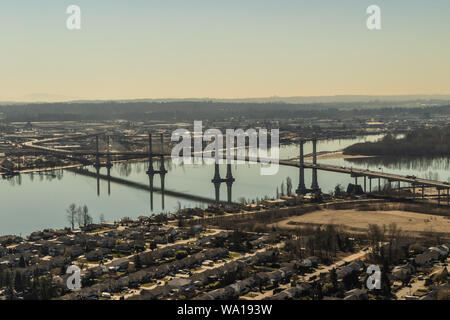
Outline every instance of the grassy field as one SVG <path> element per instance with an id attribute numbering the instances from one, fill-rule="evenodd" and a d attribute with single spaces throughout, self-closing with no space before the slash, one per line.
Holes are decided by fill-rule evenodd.
<path id="1" fill-rule="evenodd" d="M 385 210 L 365 211 L 353 209 L 339 210 L 330 210 L 326 209 L 309 213 L 299 216 L 290 217 L 286 219 L 273 224 L 279 228 L 284 229 L 294 229 L 302 226 L 311 225 L 323 225 L 328 224 L 337 225 L 356 232 L 363 232 L 368 229 L 368 224 L 387 225 L 395 223 L 405 231 L 414 232 L 427 232 L 450 233 L 450 219 L 446 217 L 434 215 L 397 210 Z"/>

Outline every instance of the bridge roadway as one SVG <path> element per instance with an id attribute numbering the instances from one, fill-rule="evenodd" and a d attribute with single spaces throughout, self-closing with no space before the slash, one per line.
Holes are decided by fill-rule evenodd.
<path id="1" fill-rule="evenodd" d="M 35 143 L 54 142 L 64 140 L 80 139 L 98 136 L 100 134 L 96 133 L 96 134 L 78 135 L 50 138 L 39 140 L 33 140 L 23 143 L 22 145 L 25 149 L 29 149 L 37 151 L 70 157 L 77 156 L 97 156 L 97 151 L 81 150 L 77 151 L 57 149 L 55 148 L 38 145 Z M 107 152 L 103 151 L 99 151 L 98 154 L 100 157 L 109 155 L 112 156 L 129 156 L 144 157 L 148 157 L 148 152 L 124 151 L 113 151 Z M 155 157 L 165 156 L 169 156 L 171 154 L 165 153 L 156 153 L 152 152 Z"/>
<path id="2" fill-rule="evenodd" d="M 108 181 L 137 189 L 147 191 L 151 191 L 149 185 L 128 180 L 103 174 L 99 174 L 83 169 L 79 169 L 74 168 L 65 170 L 81 175 L 93 178 L 98 178 L 102 180 Z M 172 196 L 188 200 L 201 202 L 204 203 L 218 203 L 213 199 L 204 197 L 176 191 L 168 190 L 164 187 L 164 191 L 160 188 L 153 187 L 153 192 L 164 193 L 164 195 Z M 228 202 L 222 201 L 219 202 L 225 204 Z"/>
<path id="3" fill-rule="evenodd" d="M 374 179 L 380 178 L 381 179 L 385 179 L 389 181 L 399 181 L 409 183 L 412 185 L 418 186 L 433 187 L 441 189 L 449 189 L 450 185 L 442 182 L 431 180 L 416 178 L 417 179 L 409 178 L 404 176 L 386 173 L 382 173 L 368 170 L 351 168 L 337 166 L 325 164 L 318 164 L 314 165 L 313 163 L 305 162 L 303 167 L 310 169 L 317 168 L 318 170 L 334 172 L 353 175 L 353 176 L 366 177 Z M 280 165 L 290 166 L 299 168 L 300 164 L 297 162 L 284 160 L 280 160 Z"/>
<path id="4" fill-rule="evenodd" d="M 450 185 L 443 182 L 417 178 L 415 179 L 409 177 L 398 175 L 361 169 L 357 169 L 330 165 L 326 164 L 315 164 L 307 162 L 304 162 L 304 168 L 313 169 L 315 168 L 319 170 L 348 174 L 358 177 L 367 177 L 370 179 L 384 179 L 390 181 L 399 181 L 408 183 L 414 186 L 434 187 L 441 190 L 450 189 Z M 89 155 L 94 156 L 98 153 L 90 151 L 80 151 L 60 150 L 48 147 L 34 145 L 33 143 L 40 142 L 56 141 L 58 140 L 67 139 L 67 137 L 60 137 L 56 138 L 52 138 L 39 141 L 35 140 L 24 143 L 22 146 L 52 153 L 57 153 L 69 156 L 84 156 Z M 110 152 L 109 155 L 113 156 L 116 155 L 142 157 L 148 157 L 148 153 L 142 152 Z M 298 162 L 286 160 L 280 160 L 278 164 L 300 168 L 300 163 Z M 99 134 L 77 135 L 69 138 L 84 138 L 98 135 Z M 171 156 L 168 154 L 159 154 L 153 153 L 154 157 L 165 156 Z M 269 160 L 258 158 L 257 162 L 267 163 Z M 98 156 L 104 156 L 108 155 L 108 152 L 99 152 Z M 247 155 L 244 160 L 249 161 L 249 157 Z"/>

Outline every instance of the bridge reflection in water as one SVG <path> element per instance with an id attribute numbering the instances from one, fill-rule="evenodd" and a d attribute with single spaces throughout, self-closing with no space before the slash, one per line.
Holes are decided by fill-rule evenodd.
<path id="1" fill-rule="evenodd" d="M 87 169 L 83 169 L 79 168 L 75 169 L 67 169 L 67 170 L 76 174 L 97 179 L 98 193 L 100 195 L 100 180 L 107 181 L 110 185 L 110 183 L 114 183 L 133 188 L 140 190 L 146 191 L 152 193 L 158 193 L 165 196 L 169 196 L 192 201 L 209 204 L 210 203 L 217 203 L 216 199 L 206 197 L 183 192 L 171 190 L 168 190 L 165 186 L 165 175 L 161 176 L 162 180 L 161 187 L 154 186 L 154 175 L 149 175 L 149 183 L 145 184 L 138 182 L 132 181 L 117 177 L 106 174 L 102 174 L 100 170 L 93 172 Z M 219 201 L 220 203 L 224 203 L 223 201 Z"/>
<path id="2" fill-rule="evenodd" d="M 215 174 L 212 180 L 215 190 L 215 199 L 195 195 L 166 189 L 165 186 L 165 179 L 168 172 L 165 166 L 166 160 L 162 154 L 153 154 L 152 149 L 152 134 L 149 132 L 149 142 L 148 169 L 146 173 L 149 179 L 149 184 L 145 185 L 141 183 L 111 176 L 111 169 L 113 165 L 108 155 L 106 163 L 101 163 L 99 157 L 94 165 L 95 173 L 86 169 L 68 169 L 68 170 L 81 175 L 89 177 L 96 178 L 97 182 L 97 195 L 100 196 L 100 180 L 106 180 L 108 184 L 108 195 L 111 195 L 111 182 L 142 190 L 149 191 L 150 201 L 150 209 L 153 213 L 154 207 L 154 193 L 161 193 L 161 209 L 165 210 L 165 195 L 167 195 L 183 199 L 197 201 L 201 203 L 232 203 L 232 186 L 235 180 L 232 174 L 232 168 L 230 163 L 227 164 L 227 171 L 226 178 L 222 179 L 220 176 L 218 163 L 215 167 Z M 226 183 L 227 187 L 227 201 L 220 201 L 220 187 L 222 182 Z M 155 175 L 160 175 L 160 188 L 154 186 Z M 154 158 L 159 158 L 159 168 L 155 170 Z M 108 173 L 105 175 L 100 173 L 102 167 L 106 167 Z M 164 145 L 164 137 L 161 133 L 161 145 Z M 108 147 L 107 155 L 110 153 Z"/>

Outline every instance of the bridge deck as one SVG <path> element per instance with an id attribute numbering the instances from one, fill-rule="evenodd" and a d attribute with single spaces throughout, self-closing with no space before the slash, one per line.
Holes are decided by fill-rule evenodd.
<path id="1" fill-rule="evenodd" d="M 373 171 L 368 170 L 343 167 L 336 166 L 324 164 L 318 164 L 314 165 L 313 163 L 305 162 L 303 167 L 311 169 L 316 168 L 319 170 L 342 173 L 347 174 L 356 174 L 362 176 L 366 176 L 369 178 L 379 178 L 394 181 L 399 181 L 409 183 L 413 185 L 420 186 L 425 186 L 434 187 L 442 189 L 450 189 L 450 185 L 443 182 L 417 178 L 418 179 L 409 178 L 404 176 L 386 173 L 381 173 Z M 279 164 L 283 165 L 297 167 L 301 165 L 297 162 L 281 160 Z"/>
<path id="2" fill-rule="evenodd" d="M 315 168 L 319 170 L 349 174 L 353 176 L 365 176 L 369 178 L 379 178 L 394 181 L 399 181 L 409 183 L 416 186 L 423 186 L 434 187 L 438 189 L 450 189 L 450 185 L 443 182 L 417 178 L 418 179 L 409 178 L 404 176 L 386 173 L 382 173 L 368 170 L 342 167 L 324 164 L 316 164 L 305 162 L 303 167 L 311 169 Z M 36 142 L 53 141 L 64 139 L 64 137 L 58 137 L 37 141 L 35 140 L 24 143 L 23 147 L 62 155 L 73 156 L 94 156 L 98 153 L 89 151 L 81 151 L 59 150 L 53 148 L 35 145 Z M 125 156 L 148 157 L 148 153 L 142 152 L 99 152 L 98 156 L 107 156 L 108 154 L 111 156 Z M 300 163 L 298 162 L 286 160 L 280 160 L 279 163 L 286 166 L 300 167 Z M 71 138 L 79 138 L 95 136 L 93 133 L 88 135 L 78 135 Z M 162 154 L 152 153 L 154 157 L 169 156 L 169 154 Z M 268 160 L 259 158 L 256 162 L 268 162 Z M 245 160 L 249 161 L 248 155 Z"/>

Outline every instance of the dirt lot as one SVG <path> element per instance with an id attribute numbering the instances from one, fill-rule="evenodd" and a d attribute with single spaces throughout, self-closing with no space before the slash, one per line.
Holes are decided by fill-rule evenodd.
<path id="1" fill-rule="evenodd" d="M 302 215 L 303 216 L 292 217 L 274 224 L 280 228 L 287 229 L 297 228 L 303 225 L 311 224 L 318 225 L 331 224 L 336 225 L 340 225 L 347 229 L 355 231 L 363 231 L 368 228 L 368 224 L 388 225 L 395 222 L 403 231 L 418 232 L 429 232 L 450 233 L 450 219 L 442 216 L 431 215 L 397 210 L 383 211 L 361 211 L 353 209 L 347 210 L 321 210 Z"/>

